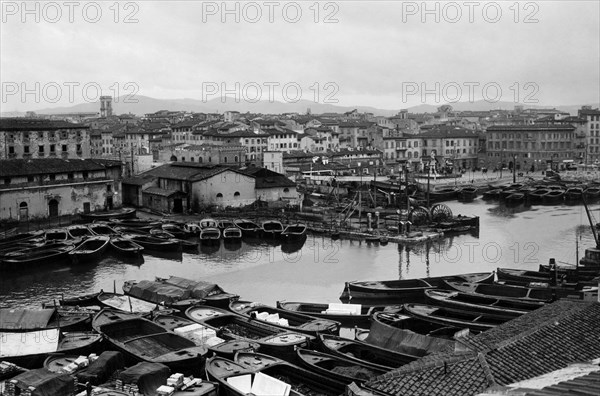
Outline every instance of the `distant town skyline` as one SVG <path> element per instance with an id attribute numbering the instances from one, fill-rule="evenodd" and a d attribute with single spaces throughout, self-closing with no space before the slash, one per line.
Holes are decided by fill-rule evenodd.
<path id="1" fill-rule="evenodd" d="M 76 2 L 72 7 L 62 3 L 18 2 L 2 1 L 1 52 L 2 112 L 27 111 L 95 102 L 100 95 L 140 95 L 163 99 L 193 98 L 206 103 L 223 95 L 237 97 L 240 103 L 251 105 L 260 99 L 293 103 L 297 100 L 341 106 L 366 106 L 391 110 L 427 104 L 437 106 L 448 103 L 484 100 L 509 102 L 535 106 L 594 104 L 600 102 L 600 42 L 599 1 L 486 2 L 249 2 Z"/>

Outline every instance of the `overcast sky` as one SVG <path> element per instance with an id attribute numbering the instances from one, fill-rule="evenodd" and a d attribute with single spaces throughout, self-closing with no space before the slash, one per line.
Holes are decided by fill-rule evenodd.
<path id="1" fill-rule="evenodd" d="M 2 111 L 31 110 L 97 99 L 96 86 L 108 95 L 135 93 L 156 98 L 214 99 L 225 88 L 243 100 L 256 100 L 256 87 L 260 87 L 263 99 L 268 100 L 270 91 L 277 100 L 316 100 L 345 105 L 368 105 L 384 109 L 400 109 L 424 103 L 434 104 L 475 99 L 501 100 L 547 105 L 598 103 L 600 82 L 600 10 L 598 1 L 574 1 L 498 2 L 446 3 L 428 2 L 426 11 L 420 2 L 364 1 L 227 3 L 227 14 L 222 2 L 163 1 L 115 2 L 74 2 L 74 8 L 60 1 L 52 4 L 29 2 L 25 11 L 21 2 L 2 1 L 1 51 Z M 72 96 L 67 86 L 72 83 Z"/>

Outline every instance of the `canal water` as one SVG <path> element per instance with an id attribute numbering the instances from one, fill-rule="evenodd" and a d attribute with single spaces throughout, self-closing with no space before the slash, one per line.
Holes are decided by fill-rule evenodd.
<path id="1" fill-rule="evenodd" d="M 509 207 L 478 199 L 471 203 L 447 202 L 455 215 L 459 214 L 480 216 L 480 231 L 478 235 L 468 234 L 454 236 L 414 246 L 404 246 L 391 243 L 384 246 L 353 240 L 332 240 L 326 236 L 310 235 L 302 246 L 269 244 L 263 240 L 245 241 L 238 245 L 200 248 L 195 252 L 159 257 L 145 253 L 143 260 L 132 262 L 108 255 L 99 262 L 85 265 L 55 265 L 12 274 L 3 274 L 0 283 L 0 307 L 39 307 L 41 303 L 55 298 L 74 296 L 101 290 L 120 292 L 124 280 L 146 280 L 173 275 L 199 280 L 215 282 L 227 291 L 238 294 L 244 299 L 272 304 L 278 300 L 324 302 L 337 302 L 347 280 L 401 279 L 495 270 L 498 266 L 533 270 L 553 256 L 558 262 L 576 263 L 576 240 L 578 240 L 580 257 L 594 242 L 583 206 L 525 206 Z M 598 219 L 600 213 L 596 205 L 590 208 Z"/>

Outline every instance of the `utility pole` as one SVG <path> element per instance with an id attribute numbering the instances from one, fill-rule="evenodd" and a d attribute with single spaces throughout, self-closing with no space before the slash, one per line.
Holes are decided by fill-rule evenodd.
<path id="1" fill-rule="evenodd" d="M 516 154 L 513 154 L 513 184 L 516 183 Z"/>

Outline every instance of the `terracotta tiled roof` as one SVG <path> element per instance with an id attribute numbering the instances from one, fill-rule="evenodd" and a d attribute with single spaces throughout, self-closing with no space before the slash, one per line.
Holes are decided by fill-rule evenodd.
<path id="1" fill-rule="evenodd" d="M 39 119 L 21 118 L 0 118 L 0 131 L 23 131 L 46 130 L 73 129 L 88 129 L 89 127 L 82 124 L 76 124 L 58 120 Z"/>
<path id="2" fill-rule="evenodd" d="M 426 357 L 399 368 L 366 383 L 367 387 L 392 395 L 472 395 L 482 391 L 494 384 L 505 385 L 539 376 L 568 366 L 573 363 L 600 358 L 600 303 L 570 300 L 560 300 L 476 336 L 468 336 L 460 341 L 474 352 L 460 353 L 440 353 Z"/>
<path id="3" fill-rule="evenodd" d="M 106 167 L 94 160 L 88 159 L 70 159 L 48 158 L 38 159 L 18 159 L 0 160 L 0 177 L 6 177 L 32 175 L 65 173 L 66 172 L 89 171 L 103 170 Z"/>
<path id="4" fill-rule="evenodd" d="M 487 131 L 535 131 L 558 130 L 562 130 L 571 131 L 575 129 L 575 127 L 571 125 L 559 124 L 529 124 L 525 125 L 494 125 L 487 128 Z"/>

